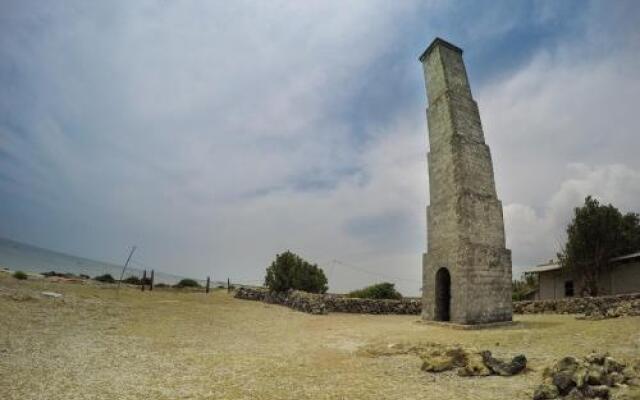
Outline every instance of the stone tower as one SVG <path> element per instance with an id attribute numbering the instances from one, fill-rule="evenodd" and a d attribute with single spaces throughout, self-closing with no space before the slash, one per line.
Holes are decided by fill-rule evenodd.
<path id="1" fill-rule="evenodd" d="M 430 150 L 428 157 L 430 204 L 427 208 L 428 248 L 423 260 L 423 307 L 422 316 L 424 320 L 447 321 L 462 324 L 479 324 L 512 321 L 511 284 L 511 253 L 505 246 L 505 237 L 501 202 L 497 198 L 490 150 L 484 139 L 478 107 L 471 94 L 461 49 L 437 37 L 419 58 L 424 69 L 428 99 L 427 114 Z"/>

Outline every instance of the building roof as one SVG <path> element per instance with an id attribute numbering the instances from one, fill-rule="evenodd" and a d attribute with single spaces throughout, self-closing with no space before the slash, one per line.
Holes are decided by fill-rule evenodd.
<path id="1" fill-rule="evenodd" d="M 539 265 L 525 270 L 524 272 L 528 272 L 529 273 L 534 272 L 534 273 L 550 271 L 557 270 L 561 269 L 561 265 L 558 263 L 551 263 L 549 264 Z"/>
<path id="2" fill-rule="evenodd" d="M 551 263 L 539 265 L 525 270 L 524 272 L 531 273 L 535 273 L 559 270 L 563 267 L 557 262 L 551 262 Z M 609 261 L 613 262 L 628 260 L 638 258 L 640 258 L 640 251 L 633 253 L 613 258 Z"/>
<path id="3" fill-rule="evenodd" d="M 637 252 L 621 256 L 611 259 L 611 261 L 619 261 L 631 259 L 636 258 L 640 258 L 640 251 L 638 252 Z"/>

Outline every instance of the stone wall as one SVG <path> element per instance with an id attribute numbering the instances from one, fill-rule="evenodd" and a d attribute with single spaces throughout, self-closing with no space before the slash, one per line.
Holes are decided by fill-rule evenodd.
<path id="1" fill-rule="evenodd" d="M 622 295 L 595 297 L 580 297 L 546 300 L 525 301 L 515 302 L 513 304 L 514 313 L 524 314 L 541 313 L 576 314 L 583 314 L 588 318 L 612 318 L 622 316 L 631 316 L 640 315 L 640 293 Z"/>
<path id="2" fill-rule="evenodd" d="M 243 287 L 236 290 L 235 294 L 236 298 L 283 305 L 299 311 L 315 314 L 325 314 L 329 312 L 359 313 L 366 314 L 394 314 L 417 315 L 421 312 L 421 300 L 416 298 L 407 298 L 400 300 L 383 300 L 348 298 L 343 295 L 331 294 L 315 294 L 292 290 L 282 293 L 271 292 L 264 288 L 251 288 Z M 527 301 L 513 302 L 514 313 L 521 314 L 548 313 L 565 314 L 582 314 L 589 318 L 595 319 L 625 316 L 640 316 L 640 293 L 623 295 L 586 298 L 570 298 L 550 300 Z"/>
<path id="3" fill-rule="evenodd" d="M 401 314 L 418 315 L 421 311 L 421 299 L 407 298 L 399 300 L 383 300 L 348 298 L 342 295 L 330 294 L 315 294 L 292 290 L 281 293 L 272 292 L 264 288 L 239 288 L 235 293 L 236 298 L 283 305 L 299 311 L 315 314 L 325 314 L 329 312 L 359 313 L 366 314 Z"/>

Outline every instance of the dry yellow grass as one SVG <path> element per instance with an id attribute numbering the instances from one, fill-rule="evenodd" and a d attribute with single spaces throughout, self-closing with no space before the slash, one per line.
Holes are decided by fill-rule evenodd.
<path id="1" fill-rule="evenodd" d="M 0 273 L 0 399 L 384 399 L 530 399 L 533 387 L 539 382 L 542 368 L 563 355 L 583 355 L 595 349 L 609 352 L 621 358 L 640 357 L 640 317 L 600 321 L 578 321 L 569 315 L 518 316 L 519 325 L 513 327 L 474 331 L 462 331 L 418 324 L 416 316 L 382 316 L 337 314 L 314 316 L 293 311 L 279 306 L 233 299 L 223 291 L 208 295 L 164 290 L 143 293 L 127 287 L 117 297 L 115 289 L 90 285 L 16 280 Z M 411 354 L 384 356 L 365 355 L 367 349 L 384 348 L 393 343 L 416 345 L 429 342 L 453 344 L 491 350 L 496 356 L 509 357 L 522 352 L 530 361 L 530 372 L 514 377 L 461 378 L 449 372 L 437 375 L 421 372 L 419 358 Z M 63 293 L 64 299 L 37 298 L 42 289 Z"/>

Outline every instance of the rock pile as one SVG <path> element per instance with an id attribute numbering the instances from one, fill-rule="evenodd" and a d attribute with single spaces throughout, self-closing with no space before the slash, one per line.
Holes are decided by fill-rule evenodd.
<path id="1" fill-rule="evenodd" d="M 533 400 L 561 399 L 610 399 L 611 388 L 624 388 L 630 386 L 640 386 L 640 365 L 630 366 L 624 364 L 605 354 L 593 353 L 582 359 L 577 359 L 573 357 L 566 357 L 560 360 L 551 367 L 546 369 L 543 374 L 544 382 L 534 390 Z"/>
<path id="2" fill-rule="evenodd" d="M 316 314 L 325 314 L 329 312 L 359 313 L 370 314 L 407 314 L 418 315 L 421 311 L 421 299 L 407 298 L 396 300 L 381 300 L 349 298 L 333 294 L 316 294 L 293 290 L 280 293 L 272 292 L 264 288 L 238 288 L 235 293 L 236 298 L 249 300 L 262 301 L 268 303 L 284 305 L 296 310 Z"/>
<path id="3" fill-rule="evenodd" d="M 514 313 L 526 314 L 541 313 L 580 314 L 584 315 L 584 318 L 593 319 L 613 318 L 623 316 L 640 316 L 640 293 L 632 294 L 611 296 L 593 297 L 580 297 L 549 300 L 527 301 L 513 302 L 513 309 Z"/>
<path id="4" fill-rule="evenodd" d="M 518 355 L 510 361 L 504 361 L 494 358 L 490 351 L 468 351 L 459 347 L 453 346 L 434 350 L 420 354 L 423 363 L 421 369 L 428 372 L 441 372 L 456 369 L 459 376 L 487 376 L 491 375 L 510 376 L 515 375 L 521 372 L 526 368 L 527 360 L 524 355 Z"/>

